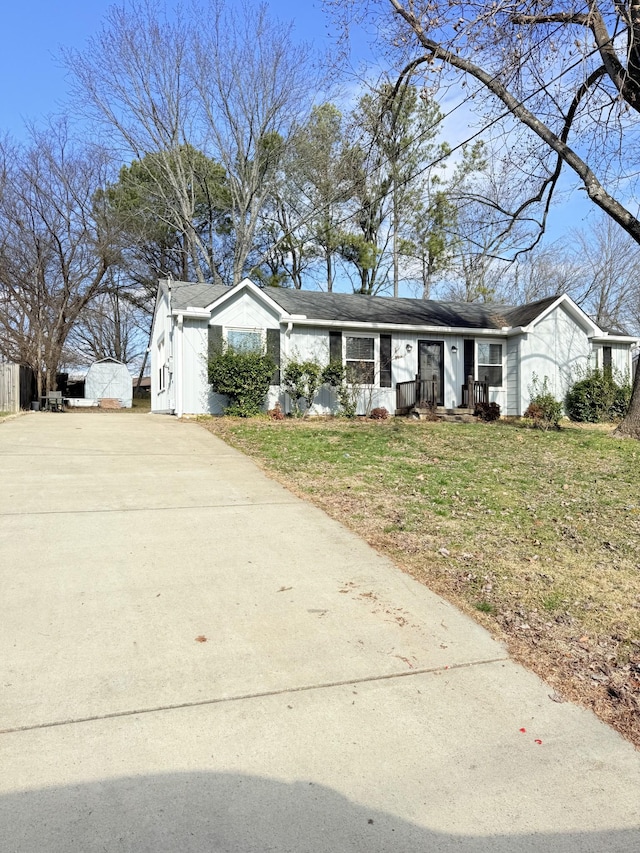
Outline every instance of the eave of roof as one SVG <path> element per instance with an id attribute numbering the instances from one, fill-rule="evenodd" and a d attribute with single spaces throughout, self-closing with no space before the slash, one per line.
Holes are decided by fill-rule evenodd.
<path id="1" fill-rule="evenodd" d="M 248 278 L 234 287 L 210 284 L 173 281 L 164 283 L 169 293 L 172 314 L 195 318 L 206 319 L 218 304 L 222 304 L 244 289 L 248 289 L 273 308 L 282 321 L 306 326 L 317 325 L 396 330 L 410 328 L 419 331 L 435 331 L 455 333 L 494 334 L 524 333 L 553 309 L 555 304 L 566 303 L 567 308 L 594 333 L 602 332 L 586 314 L 567 297 L 557 295 L 520 306 L 482 303 L 444 302 L 425 300 L 272 288 L 259 289 Z"/>

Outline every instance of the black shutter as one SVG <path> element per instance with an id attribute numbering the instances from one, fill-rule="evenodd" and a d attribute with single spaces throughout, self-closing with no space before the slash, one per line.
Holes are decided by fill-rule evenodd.
<path id="1" fill-rule="evenodd" d="M 329 341 L 330 345 L 329 350 L 330 363 L 336 361 L 342 364 L 342 332 L 338 331 L 329 331 Z"/>
<path id="2" fill-rule="evenodd" d="M 472 379 L 475 379 L 475 342 L 471 339 L 464 339 L 464 384 L 468 383 L 467 382 L 470 375 Z"/>
<path id="3" fill-rule="evenodd" d="M 280 328 L 276 329 L 266 329 L 267 351 L 267 355 L 271 357 L 277 367 L 270 381 L 270 385 L 275 386 L 279 386 L 281 382 L 280 371 Z"/>
<path id="4" fill-rule="evenodd" d="M 210 326 L 208 328 L 208 360 L 210 360 L 221 353 L 223 348 L 223 330 L 222 326 Z"/>
<path id="5" fill-rule="evenodd" d="M 392 387 L 392 336 L 389 334 L 380 334 L 380 388 L 388 388 Z"/>

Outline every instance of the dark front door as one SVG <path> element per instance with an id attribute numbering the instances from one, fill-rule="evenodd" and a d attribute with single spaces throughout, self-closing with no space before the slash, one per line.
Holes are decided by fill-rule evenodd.
<path id="1" fill-rule="evenodd" d="M 444 342 L 440 341 L 418 340 L 418 379 L 429 382 L 434 379 L 437 398 L 436 403 L 439 405 L 444 405 L 444 372 L 443 368 L 444 352 Z"/>

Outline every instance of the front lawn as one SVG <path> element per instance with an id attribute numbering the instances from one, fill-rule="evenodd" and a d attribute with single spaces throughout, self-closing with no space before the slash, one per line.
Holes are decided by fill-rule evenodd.
<path id="1" fill-rule="evenodd" d="M 506 642 L 512 655 L 547 679 L 553 700 L 573 699 L 593 708 L 597 714 L 640 746 L 640 443 L 612 438 L 603 430 L 570 428 L 557 432 L 530 431 L 510 424 L 458 424 L 415 422 L 398 419 L 383 422 L 327 420 L 282 421 L 217 418 L 202 420 L 203 425 L 252 457 L 275 478 L 357 532 L 406 571 L 465 610 Z"/>

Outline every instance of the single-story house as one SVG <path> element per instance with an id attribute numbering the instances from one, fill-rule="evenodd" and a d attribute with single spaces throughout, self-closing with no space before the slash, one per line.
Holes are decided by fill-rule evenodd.
<path id="1" fill-rule="evenodd" d="M 167 280 L 159 281 L 151 338 L 151 411 L 159 413 L 187 414 L 222 413 L 226 400 L 210 390 L 207 375 L 208 354 L 224 343 L 238 348 L 265 347 L 280 368 L 290 359 L 314 359 L 324 364 L 337 358 L 362 384 L 360 412 L 379 405 L 394 413 L 402 395 L 417 379 L 428 381 L 438 404 L 452 409 L 468 403 L 469 379 L 484 386 L 488 400 L 499 404 L 503 415 L 522 416 L 529 403 L 529 389 L 535 374 L 541 382 L 547 377 L 550 391 L 560 400 L 581 370 L 598 366 L 631 375 L 631 349 L 638 342 L 635 337 L 608 333 L 596 325 L 567 295 L 554 296 L 521 306 L 445 302 L 273 288 L 261 289 L 247 278 L 234 287 Z M 286 412 L 290 404 L 280 385 L 280 374 L 276 371 L 266 404 L 271 408 L 277 401 Z M 312 410 L 318 414 L 336 411 L 335 397 L 329 388 L 321 389 Z"/>

